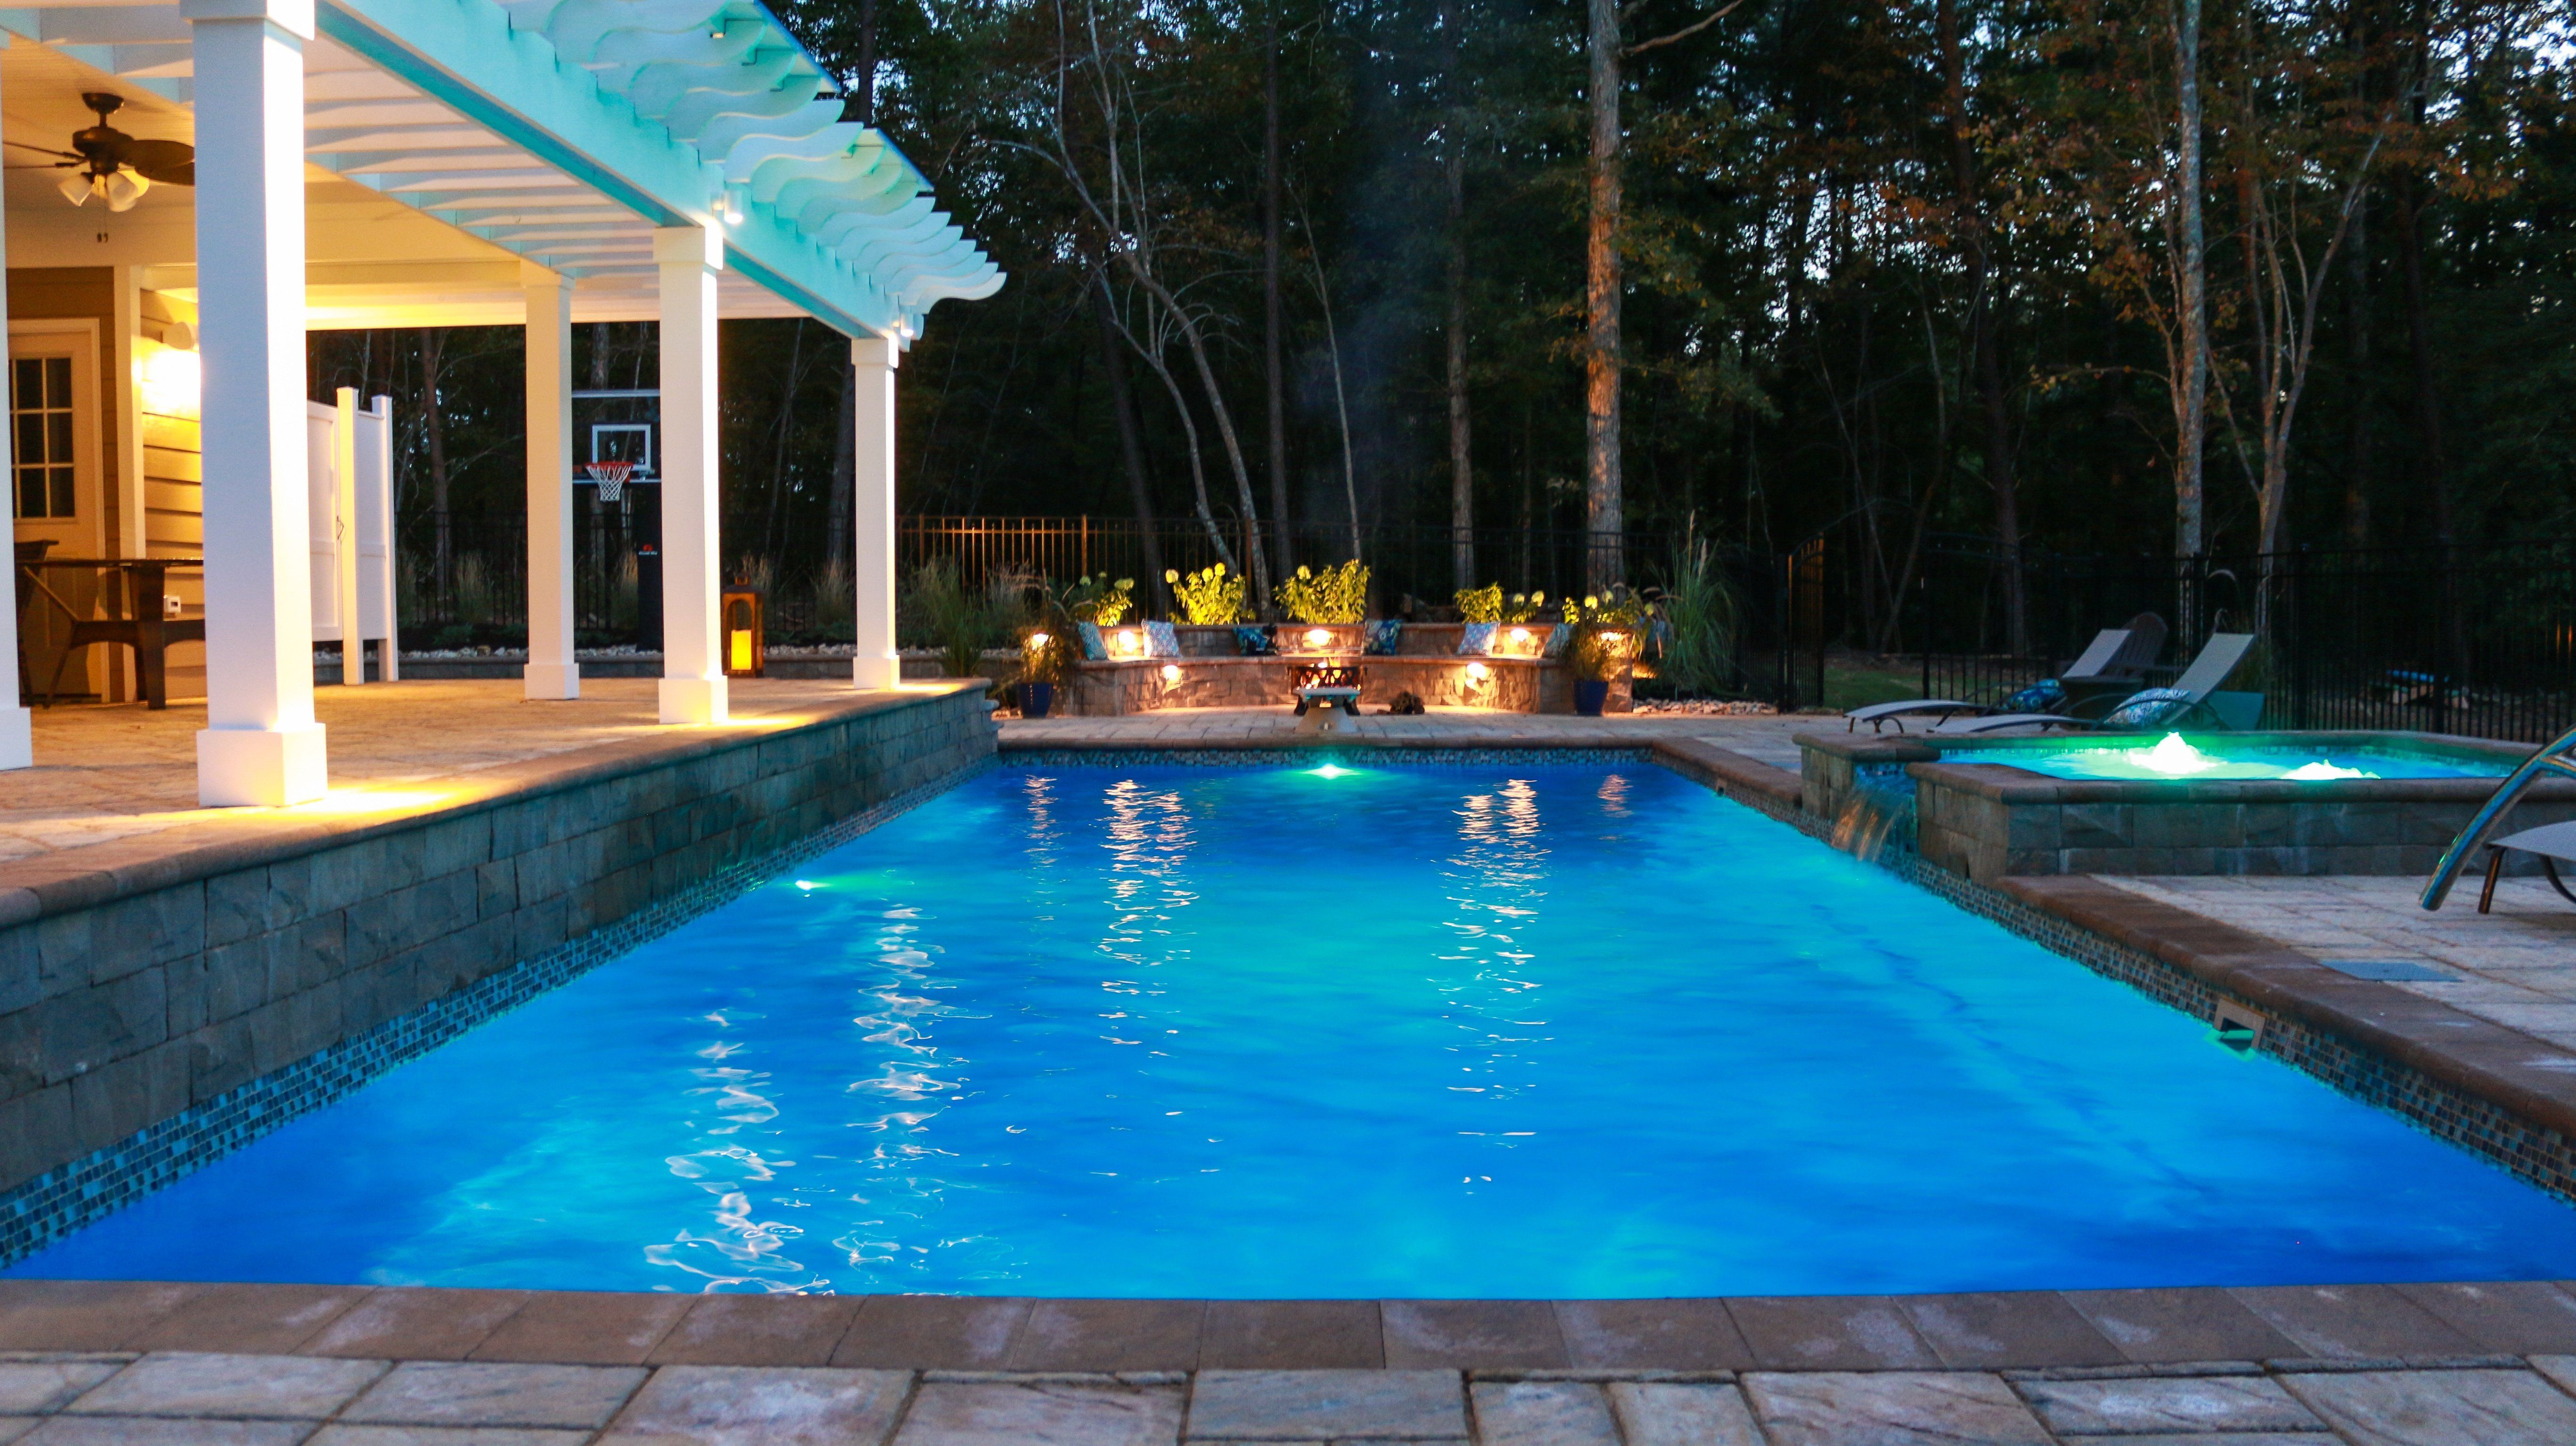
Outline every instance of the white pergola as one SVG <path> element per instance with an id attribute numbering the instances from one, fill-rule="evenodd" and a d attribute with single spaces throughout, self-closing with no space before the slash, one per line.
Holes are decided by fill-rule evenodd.
<path id="1" fill-rule="evenodd" d="M 208 725 L 198 736 L 202 803 L 285 805 L 320 797 L 327 785 L 324 735 L 313 711 L 306 522 L 305 372 L 307 327 L 524 323 L 527 329 L 530 699 L 577 697 L 571 562 L 570 326 L 577 320 L 659 320 L 665 604 L 663 722 L 713 724 L 727 717 L 717 615 L 717 323 L 720 316 L 808 315 L 849 336 L 858 373 L 856 459 L 857 688 L 893 687 L 894 368 L 937 300 L 991 296 L 1004 278 L 940 212 L 914 166 L 878 132 L 842 121 L 827 75 L 756 0 L 186 0 L 176 4 L 38 3 L 0 11 L 0 107 L 10 140 L 52 144 L 84 122 L 82 89 L 125 96 L 116 125 L 138 136 L 194 142 L 198 185 L 157 187 L 114 223 L 13 183 L 7 199 L 9 261 L 42 267 L 112 262 L 195 304 L 200 355 Z M 11 648 L 0 648 L 0 765 L 27 766 L 33 753 Z"/>

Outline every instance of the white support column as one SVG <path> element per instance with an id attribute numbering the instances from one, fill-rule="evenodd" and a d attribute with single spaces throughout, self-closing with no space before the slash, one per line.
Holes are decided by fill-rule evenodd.
<path id="1" fill-rule="evenodd" d="M 572 555 L 571 280 L 549 269 L 522 262 L 526 312 L 526 478 L 528 521 L 528 658 L 524 672 L 525 697 L 534 700 L 568 700 L 580 697 L 580 674 L 574 651 L 574 607 Z"/>
<path id="2" fill-rule="evenodd" d="M 20 633 L 16 602 L 15 565 L 13 560 L 11 586 L 0 587 L 0 771 L 32 766 L 31 715 L 22 704 L 16 641 Z M 11 427 L 0 424 L 0 488 L 14 488 Z M 5 347 L 0 347 L 0 422 L 7 420 L 11 368 L 6 365 Z M 5 340 L 7 319 L 5 286 L 0 286 L 0 340 Z M 5 275 L 5 220 L 0 218 L 0 277 Z M 14 499 L 8 515 L 15 516 Z"/>
<path id="3" fill-rule="evenodd" d="M 192 33 L 197 161 L 209 183 L 194 192 L 202 367 L 202 446 L 209 727 L 197 734 L 200 799 L 206 806 L 291 804 L 318 798 L 327 787 L 324 729 L 314 719 L 307 492 L 303 45 L 314 33 L 313 0 L 181 0 Z"/>
<path id="4" fill-rule="evenodd" d="M 686 226 L 654 230 L 654 251 L 659 273 L 660 406 L 664 675 L 660 683 L 660 721 L 667 724 L 719 724 L 727 719 L 727 681 L 722 671 L 719 632 L 719 533 L 717 433 L 717 274 L 722 265 L 723 239 L 713 228 Z"/>
<path id="5" fill-rule="evenodd" d="M 852 341 L 855 428 L 852 507 L 855 526 L 852 569 L 856 588 L 854 686 L 863 689 L 893 688 L 900 683 L 900 663 L 895 636 L 895 447 L 897 343 L 888 337 L 866 337 Z"/>

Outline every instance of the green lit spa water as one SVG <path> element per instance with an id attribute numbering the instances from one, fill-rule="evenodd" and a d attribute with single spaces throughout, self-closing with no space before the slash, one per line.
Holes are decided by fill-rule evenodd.
<path id="1" fill-rule="evenodd" d="M 2576 1276 L 2576 1210 L 2268 1058 L 2232 1054 L 2199 1023 L 1653 765 L 1403 767 L 1004 766 L 428 1054 L 18 1265 L 15 1274 L 693 1291 L 952 1292 L 1075 1297 L 1618 1297 Z"/>
<path id="2" fill-rule="evenodd" d="M 2334 747 L 2250 745 L 2206 736 L 2189 739 L 2171 732 L 2149 742 L 2130 738 L 2069 740 L 2061 748 L 2044 745 L 1957 752 L 1949 761 L 2001 763 L 2065 779 L 2136 781 L 2264 781 L 2320 782 L 2350 779 L 2502 778 L 2510 766 L 2494 760 L 2370 746 Z"/>

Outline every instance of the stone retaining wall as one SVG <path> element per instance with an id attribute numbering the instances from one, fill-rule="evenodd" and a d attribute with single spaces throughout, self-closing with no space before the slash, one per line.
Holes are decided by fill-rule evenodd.
<path id="1" fill-rule="evenodd" d="M 0 869 L 0 1189 L 6 1189 L 686 889 L 726 867 L 759 858 L 871 805 L 969 766 L 995 752 L 995 730 L 980 688 L 930 694 L 857 696 L 802 721 L 638 739 L 458 777 L 455 801 L 393 818 L 333 817 L 107 869 L 82 869 L 79 850 Z"/>

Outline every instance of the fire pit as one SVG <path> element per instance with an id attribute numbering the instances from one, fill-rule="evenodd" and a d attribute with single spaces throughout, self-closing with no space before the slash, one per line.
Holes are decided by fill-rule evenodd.
<path id="1" fill-rule="evenodd" d="M 1357 716 L 1361 689 L 1359 668 L 1345 664 L 1317 664 L 1298 667 L 1292 675 L 1292 692 L 1296 699 L 1295 711 L 1304 731 L 1339 731 L 1344 719 Z"/>

